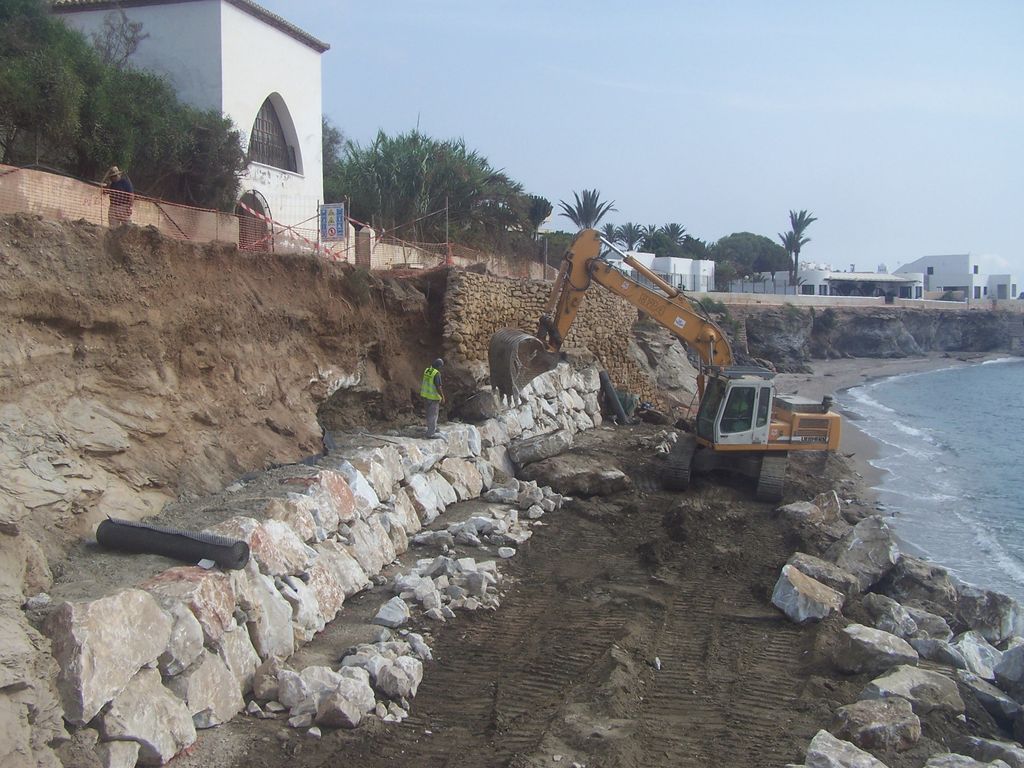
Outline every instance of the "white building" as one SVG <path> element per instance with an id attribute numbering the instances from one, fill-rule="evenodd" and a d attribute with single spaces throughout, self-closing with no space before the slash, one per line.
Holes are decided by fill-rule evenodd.
<path id="1" fill-rule="evenodd" d="M 798 286 L 791 286 L 785 273 L 777 273 L 774 279 L 770 273 L 764 272 L 743 280 L 732 281 L 729 288 L 731 292 L 819 296 L 888 296 L 906 299 L 922 299 L 924 290 L 924 276 L 919 273 L 887 274 L 881 264 L 878 272 L 839 271 L 830 265 L 806 262 L 798 273 Z"/>
<path id="2" fill-rule="evenodd" d="M 981 272 L 978 263 L 971 258 L 970 254 L 924 256 L 899 268 L 898 273 L 911 272 L 919 272 L 924 274 L 924 290 L 935 298 L 947 293 L 962 294 L 962 298 L 979 300 L 984 299 L 1012 299 L 1018 296 L 1018 283 L 1016 276 L 1008 274 L 988 274 Z"/>
<path id="3" fill-rule="evenodd" d="M 713 261 L 673 257 L 659 257 L 652 253 L 636 251 L 625 252 L 673 286 L 681 290 L 695 292 L 714 291 L 715 277 L 715 265 Z M 645 282 L 644 278 L 613 254 L 608 259 L 616 268 L 640 282 Z"/>
<path id="4" fill-rule="evenodd" d="M 918 299 L 923 298 L 923 276 L 919 273 L 890 274 L 883 272 L 845 272 L 828 269 L 802 269 L 799 274 L 800 295 L 838 296 L 891 296 L 895 298 Z"/>
<path id="5" fill-rule="evenodd" d="M 122 9 L 131 21 L 141 23 L 144 38 L 130 60 L 133 66 L 165 76 L 183 101 L 202 110 L 216 110 L 231 119 L 241 132 L 250 163 L 242 180 L 239 214 L 252 210 L 289 226 L 315 217 L 318 203 L 323 201 L 321 74 L 321 56 L 330 46 L 249 0 L 54 0 L 53 11 L 70 26 L 88 35 L 101 31 L 108 15 Z"/>

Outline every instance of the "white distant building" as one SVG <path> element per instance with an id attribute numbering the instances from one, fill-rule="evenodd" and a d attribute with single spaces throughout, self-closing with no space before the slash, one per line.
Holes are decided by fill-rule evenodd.
<path id="1" fill-rule="evenodd" d="M 801 295 L 836 296 L 889 296 L 906 299 L 921 299 L 923 295 L 923 276 L 919 274 L 889 274 L 885 272 L 846 272 L 829 269 L 802 269 L 799 273 L 799 291 Z"/>
<path id="2" fill-rule="evenodd" d="M 250 0 L 54 0 L 53 11 L 69 26 L 88 35 L 101 31 L 108 14 L 123 10 L 131 21 L 142 23 L 145 36 L 130 61 L 133 66 L 165 76 L 183 101 L 202 110 L 216 110 L 231 119 L 241 132 L 250 163 L 242 180 L 239 214 L 251 210 L 290 226 L 316 216 L 318 203 L 323 201 L 321 73 L 321 56 L 330 46 Z"/>
<path id="3" fill-rule="evenodd" d="M 636 251 L 625 252 L 656 274 L 672 286 L 681 290 L 693 292 L 705 292 L 714 290 L 715 280 L 715 265 L 713 261 L 673 257 L 659 257 L 652 253 Z M 644 283 L 644 278 L 613 254 L 608 259 L 616 268 L 633 278 Z"/>
<path id="4" fill-rule="evenodd" d="M 993 299 L 1012 299 L 1018 296 L 1018 282 L 1016 276 L 1009 274 L 987 274 L 982 272 L 977 262 L 973 260 L 969 254 L 926 256 L 899 267 L 898 273 L 913 272 L 923 273 L 924 289 L 930 298 L 937 298 L 946 293 L 962 294 L 962 298 L 970 300 Z"/>
<path id="5" fill-rule="evenodd" d="M 827 264 L 805 262 L 798 274 L 798 286 L 789 285 L 787 276 L 783 273 L 776 273 L 775 279 L 767 272 L 756 274 L 754 278 L 734 281 L 730 285 L 730 292 L 819 296 L 890 296 L 894 298 L 913 299 L 923 299 L 924 285 L 923 275 L 919 273 L 887 274 L 882 264 L 876 272 L 841 271 Z"/>

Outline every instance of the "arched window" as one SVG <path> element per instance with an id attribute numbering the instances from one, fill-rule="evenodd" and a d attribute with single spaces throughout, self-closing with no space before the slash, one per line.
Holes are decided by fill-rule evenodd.
<path id="1" fill-rule="evenodd" d="M 295 148 L 287 144 L 282 124 L 270 99 L 264 101 L 257 115 L 252 128 L 249 146 L 249 160 L 261 163 L 293 172 L 297 172 Z"/>

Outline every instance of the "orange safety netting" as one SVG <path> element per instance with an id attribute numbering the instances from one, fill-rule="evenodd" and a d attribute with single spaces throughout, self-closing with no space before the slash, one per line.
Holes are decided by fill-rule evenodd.
<path id="1" fill-rule="evenodd" d="M 116 226 L 125 223 L 154 227 L 167 237 L 197 242 L 233 242 L 244 251 L 316 254 L 332 261 L 346 261 L 367 269 L 380 270 L 403 269 L 429 269 L 445 265 L 468 266 L 485 262 L 492 273 L 515 277 L 550 278 L 553 271 L 539 264 L 499 258 L 473 249 L 448 243 L 413 243 L 391 236 L 376 238 L 372 228 L 350 219 L 361 228 L 345 240 L 334 242 L 319 241 L 318 216 L 315 212 L 297 224 L 284 224 L 243 203 L 239 203 L 236 214 L 172 203 L 138 194 L 127 197 L 99 185 L 45 171 L 0 165 L 0 214 L 29 213 L 56 220 L 87 221 L 97 225 Z"/>

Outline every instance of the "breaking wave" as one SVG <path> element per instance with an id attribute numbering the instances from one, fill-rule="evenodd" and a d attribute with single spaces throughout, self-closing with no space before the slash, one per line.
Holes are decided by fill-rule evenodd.
<path id="1" fill-rule="evenodd" d="M 978 365 L 952 367 L 891 377 L 855 387 L 838 395 L 839 405 L 856 419 L 856 425 L 879 443 L 879 456 L 870 463 L 886 472 L 876 491 L 901 538 L 913 544 L 913 549 L 952 569 L 963 580 L 1004 591 L 1024 602 L 1024 495 L 1017 490 L 1024 477 L 1024 462 L 1018 449 L 1024 430 L 1024 361 L 1020 358 L 1001 358 Z"/>

